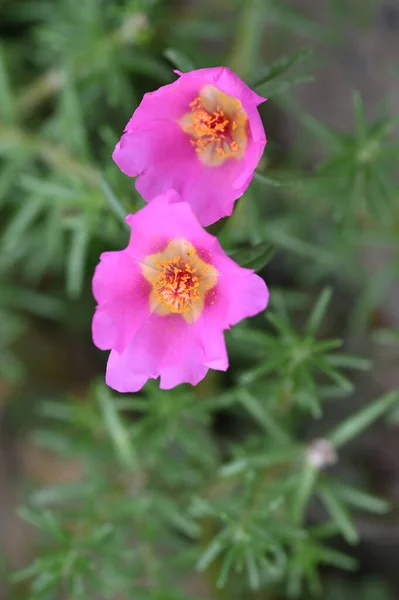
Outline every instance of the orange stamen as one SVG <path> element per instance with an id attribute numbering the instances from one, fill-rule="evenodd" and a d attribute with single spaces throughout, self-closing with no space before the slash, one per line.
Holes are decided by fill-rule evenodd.
<path id="1" fill-rule="evenodd" d="M 217 154 L 224 158 L 228 156 L 225 150 L 221 146 L 227 136 L 231 139 L 230 129 L 233 132 L 237 127 L 236 121 L 231 121 L 226 116 L 218 104 L 214 112 L 209 112 L 205 108 L 200 97 L 196 97 L 189 105 L 193 114 L 191 121 L 185 128 L 186 132 L 195 136 L 189 142 L 194 146 L 197 153 L 203 153 L 212 143 Z M 233 140 L 228 147 L 233 154 L 238 152 L 239 146 L 237 142 Z"/>
<path id="2" fill-rule="evenodd" d="M 158 263 L 157 267 L 160 271 L 155 284 L 154 289 L 160 302 L 167 305 L 170 310 L 175 313 L 182 313 L 191 309 L 194 302 L 200 298 L 199 290 L 200 278 L 193 274 L 198 270 L 192 267 L 179 256 L 175 256 L 174 258 L 165 260 L 162 264 Z"/>

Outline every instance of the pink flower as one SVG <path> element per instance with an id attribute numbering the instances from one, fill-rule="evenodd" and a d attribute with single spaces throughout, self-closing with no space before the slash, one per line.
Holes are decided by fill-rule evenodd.
<path id="1" fill-rule="evenodd" d="M 127 125 L 124 134 L 114 150 L 113 159 L 125 174 L 132 177 L 137 176 L 136 188 L 147 202 L 170 189 L 175 189 L 191 207 L 201 224 L 207 226 L 232 213 L 235 200 L 241 196 L 249 185 L 266 143 L 265 133 L 257 108 L 265 99 L 253 92 L 240 78 L 226 67 L 199 69 L 188 73 L 177 72 L 180 76 L 178 80 L 151 93 L 147 93 Z"/>
<path id="2" fill-rule="evenodd" d="M 216 238 L 202 229 L 188 204 L 180 202 L 175 191 L 169 191 L 135 214 L 126 217 L 132 232 L 128 246 L 123 250 L 103 253 L 93 279 L 93 291 L 97 304 L 92 327 L 94 344 L 103 350 L 112 349 L 107 366 L 106 381 L 109 386 L 121 392 L 138 392 L 148 379 L 160 377 L 160 387 L 167 390 L 185 381 L 195 385 L 204 378 L 209 368 L 223 370 L 229 368 L 223 332 L 242 319 L 264 310 L 268 300 L 268 292 L 264 281 L 250 270 L 240 267 L 225 254 Z"/>

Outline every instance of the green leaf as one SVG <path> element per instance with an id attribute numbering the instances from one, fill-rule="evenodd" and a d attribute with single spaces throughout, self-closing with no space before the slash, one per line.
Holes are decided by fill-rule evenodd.
<path id="1" fill-rule="evenodd" d="M 64 306 L 61 301 L 49 295 L 34 291 L 23 287 L 5 285 L 1 287 L 1 298 L 0 305 L 25 311 L 46 318 L 52 318 L 57 319 L 64 313 Z"/>
<path id="2" fill-rule="evenodd" d="M 298 35 L 303 38 L 326 41 L 326 28 L 319 23 L 308 18 L 304 13 L 302 9 L 295 7 L 294 3 L 282 2 L 279 0 L 267 0 L 266 5 L 268 10 L 267 19 L 277 27 L 293 33 L 296 37 Z"/>
<path id="3" fill-rule="evenodd" d="M 273 187 L 279 187 L 296 185 L 300 183 L 298 180 L 280 179 L 276 178 L 272 176 L 263 174 L 258 171 L 254 171 L 254 180 L 259 182 L 259 183 L 267 185 Z"/>
<path id="4" fill-rule="evenodd" d="M 249 248 L 240 250 L 236 250 L 229 253 L 230 257 L 240 265 L 240 266 L 257 271 L 261 270 L 271 259 L 274 253 L 275 249 L 274 245 L 267 243 L 261 243 L 257 245 Z"/>
<path id="5" fill-rule="evenodd" d="M 399 329 L 380 328 L 374 332 L 373 337 L 377 343 L 389 345 L 399 344 Z"/>
<path id="6" fill-rule="evenodd" d="M 301 84 L 306 83 L 310 83 L 314 81 L 314 76 L 311 74 L 300 74 L 298 75 L 293 75 L 271 81 L 256 90 L 259 92 L 269 98 L 285 92 L 292 87 Z"/>
<path id="7" fill-rule="evenodd" d="M 292 509 L 292 513 L 294 524 L 301 525 L 304 519 L 306 509 L 310 498 L 314 489 L 318 475 L 318 469 L 305 457 L 303 464 L 302 470 L 299 476 L 300 478 L 296 491 Z"/>
<path id="8" fill-rule="evenodd" d="M 196 566 L 199 571 L 205 571 L 208 567 L 214 560 L 223 550 L 224 544 L 221 539 L 221 533 L 214 538 L 205 550 L 198 561 Z"/>
<path id="9" fill-rule="evenodd" d="M 0 46 L 0 119 L 6 123 L 12 123 L 16 118 L 16 109 L 15 111 L 16 104 L 12 94 L 9 76 L 2 46 Z"/>
<path id="10" fill-rule="evenodd" d="M 49 486 L 41 487 L 31 493 L 30 497 L 30 501 L 32 505 L 40 507 L 54 505 L 81 498 L 85 491 L 84 484 L 78 483 L 65 483 Z"/>
<path id="11" fill-rule="evenodd" d="M 16 584 L 23 582 L 37 575 L 41 571 L 42 567 L 39 560 L 35 561 L 23 569 L 11 574 L 9 577 L 9 581 Z"/>
<path id="12" fill-rule="evenodd" d="M 357 90 L 353 94 L 353 106 L 354 110 L 356 131 L 357 137 L 359 144 L 363 144 L 366 142 L 367 130 L 367 123 L 364 109 L 364 105 L 361 94 Z"/>
<path id="13" fill-rule="evenodd" d="M 349 504 L 356 508 L 377 514 L 385 514 L 390 509 L 390 504 L 385 500 L 352 487 L 345 485 L 335 485 L 334 489 L 337 495 L 348 504 Z"/>
<path id="14" fill-rule="evenodd" d="M 31 590 L 33 593 L 33 598 L 37 595 L 43 595 L 48 592 L 53 588 L 55 588 L 60 578 L 58 571 L 52 573 L 49 571 L 46 572 L 43 572 L 38 575 L 31 585 Z"/>
<path id="15" fill-rule="evenodd" d="M 334 446 L 339 447 L 344 445 L 363 431 L 392 408 L 399 402 L 399 390 L 393 390 L 370 404 L 347 419 L 333 430 L 327 437 Z"/>
<path id="16" fill-rule="evenodd" d="M 178 70 L 183 72 L 187 72 L 191 71 L 195 69 L 193 62 L 185 55 L 181 51 L 171 48 L 167 48 L 163 53 L 164 55 L 174 67 Z"/>
<path id="17" fill-rule="evenodd" d="M 320 495 L 332 519 L 335 523 L 348 543 L 354 544 L 359 541 L 359 535 L 352 521 L 350 514 L 343 503 L 328 486 L 322 486 L 320 490 Z"/>
<path id="18" fill-rule="evenodd" d="M 65 70 L 64 77 L 64 82 L 59 101 L 58 122 L 63 142 L 78 158 L 87 159 L 90 155 L 86 127 L 83 111 L 82 103 L 77 93 L 75 80 L 69 68 Z"/>
<path id="19" fill-rule="evenodd" d="M 231 339 L 237 341 L 240 347 L 244 346 L 253 349 L 258 349 L 265 350 L 274 347 L 275 343 L 275 338 L 262 331 L 241 325 L 233 328 L 230 335 Z"/>
<path id="20" fill-rule="evenodd" d="M 10 221 L 8 221 L 7 227 L 4 233 L 2 242 L 3 248 L 6 252 L 14 252 L 20 241 L 31 228 L 41 213 L 43 212 L 45 205 L 43 198 L 33 197 L 23 204 Z"/>
<path id="21" fill-rule="evenodd" d="M 102 177 L 100 177 L 100 185 L 108 201 L 110 206 L 115 214 L 121 221 L 124 225 L 124 226 L 128 228 L 128 226 L 125 219 L 127 215 L 127 212 L 120 201 L 116 196 L 106 180 Z"/>
<path id="22" fill-rule="evenodd" d="M 135 52 L 128 55 L 127 67 L 132 71 L 136 73 L 145 75 L 159 80 L 163 83 L 169 83 L 171 80 L 173 75 L 168 64 L 167 66 L 164 61 L 154 57 L 148 53 L 139 50 L 138 46 L 135 46 Z"/>
<path id="23" fill-rule="evenodd" d="M 359 357 L 349 355 L 341 353 L 337 353 L 326 357 L 327 362 L 334 367 L 338 367 L 366 371 L 370 370 L 372 364 L 370 360 Z"/>
<path id="24" fill-rule="evenodd" d="M 339 386 L 348 393 L 350 393 L 354 390 L 354 386 L 351 381 L 330 365 L 327 359 L 329 357 L 317 357 L 315 360 L 315 364 L 329 377 Z"/>
<path id="25" fill-rule="evenodd" d="M 294 446 L 276 450 L 272 449 L 268 449 L 264 454 L 239 458 L 221 467 L 219 471 L 220 476 L 224 478 L 233 477 L 238 475 L 250 468 L 255 468 L 257 467 L 263 469 L 273 466 L 287 464 L 291 463 L 295 458 L 297 450 Z"/>
<path id="26" fill-rule="evenodd" d="M 87 249 L 88 248 L 89 238 L 88 225 L 85 218 L 81 218 L 76 224 L 73 229 L 70 247 L 66 265 L 66 281 L 67 293 L 72 297 L 78 297 L 81 292 L 83 284 Z"/>
<path id="27" fill-rule="evenodd" d="M 257 74 L 250 78 L 247 83 L 252 88 L 256 88 L 267 83 L 283 74 L 295 65 L 300 63 L 312 56 L 313 52 L 312 48 L 305 48 L 298 51 L 280 58 L 275 61 L 270 65 L 259 70 Z"/>
<path id="28" fill-rule="evenodd" d="M 260 575 L 253 551 L 251 549 L 247 549 L 245 553 L 245 560 L 247 569 L 250 588 L 253 590 L 256 590 L 260 588 L 261 581 L 260 580 Z"/>
<path id="29" fill-rule="evenodd" d="M 311 115 L 305 114 L 301 116 L 301 120 L 305 127 L 316 137 L 324 143 L 326 147 L 330 148 L 337 151 L 342 149 L 342 136 L 332 128 L 328 126 Z"/>
<path id="30" fill-rule="evenodd" d="M 266 15 L 265 8 L 265 0 L 247 0 L 240 3 L 240 12 L 236 21 L 235 42 L 232 49 L 229 61 L 229 66 L 240 76 L 244 75 L 254 68 L 259 67 L 259 59 L 264 33 L 264 19 Z"/>
<path id="31" fill-rule="evenodd" d="M 218 589 L 222 589 L 226 586 L 230 572 L 233 566 L 233 562 L 235 558 L 236 553 L 235 548 L 231 548 L 226 554 L 223 558 L 221 567 L 219 575 L 216 584 Z"/>
<path id="32" fill-rule="evenodd" d="M 241 404 L 262 428 L 262 429 L 278 442 L 285 444 L 291 440 L 285 431 L 274 418 L 272 414 L 267 409 L 257 398 L 244 389 L 239 389 L 237 392 L 237 396 Z"/>
<path id="33" fill-rule="evenodd" d="M 305 328 L 306 334 L 314 336 L 317 332 L 325 315 L 328 305 L 330 302 L 332 294 L 332 288 L 327 287 L 322 290 L 310 314 L 307 322 Z"/>
<path id="34" fill-rule="evenodd" d="M 190 518 L 173 502 L 168 499 L 158 500 L 158 509 L 171 524 L 187 536 L 193 538 L 197 538 L 200 532 L 199 526 L 197 522 Z"/>
<path id="35" fill-rule="evenodd" d="M 273 223 L 273 225 L 266 223 L 263 229 L 264 234 L 270 242 L 277 244 L 279 248 L 284 248 L 305 258 L 309 258 L 320 263 L 330 268 L 334 266 L 336 269 L 336 256 L 323 249 L 320 245 L 316 246 L 293 235 L 284 228 Z"/>
<path id="36" fill-rule="evenodd" d="M 120 460 L 121 464 L 130 469 L 135 469 L 137 465 L 137 459 L 136 452 L 131 439 L 128 433 L 120 415 L 116 408 L 112 398 L 103 384 L 98 384 L 96 396 L 99 403 L 103 416 L 104 424 L 109 433 L 117 455 Z"/>
<path id="37" fill-rule="evenodd" d="M 332 565 L 338 568 L 343 570 L 352 571 L 356 570 L 358 564 L 357 560 L 341 552 L 335 550 L 331 548 L 322 548 L 319 552 L 319 562 L 325 564 Z"/>
<path id="38" fill-rule="evenodd" d="M 281 360 L 279 356 L 277 356 L 262 363 L 252 368 L 248 369 L 239 376 L 239 383 L 245 385 L 250 384 L 259 379 L 264 377 L 270 373 L 278 369 L 281 364 Z"/>
<path id="39" fill-rule="evenodd" d="M 26 506 L 22 506 L 17 511 L 19 517 L 30 524 L 39 529 L 47 532 L 54 536 L 60 544 L 65 541 L 66 535 L 62 529 L 59 521 L 54 512 L 48 509 L 37 512 Z"/>

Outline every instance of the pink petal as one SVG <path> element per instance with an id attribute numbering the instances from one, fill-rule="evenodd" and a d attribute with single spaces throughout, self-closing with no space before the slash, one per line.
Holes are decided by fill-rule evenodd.
<path id="1" fill-rule="evenodd" d="M 103 253 L 99 264 L 96 269 L 93 280 L 93 293 L 99 305 L 93 318 L 92 328 L 93 340 L 96 346 L 102 349 L 115 349 L 122 353 L 143 323 L 150 316 L 149 299 L 149 291 L 150 287 L 142 275 L 138 264 L 124 251 Z"/>
<path id="2" fill-rule="evenodd" d="M 166 122 L 167 121 L 174 122 L 180 119 L 182 115 L 186 112 L 189 104 L 198 94 L 198 88 L 202 81 L 200 78 L 192 77 L 189 80 L 180 78 L 170 84 L 161 87 L 155 91 L 144 94 L 143 99 L 126 126 L 125 131 L 130 131 L 135 130 L 144 124 L 154 120 Z"/>
<path id="3" fill-rule="evenodd" d="M 219 67 L 205 68 L 185 73 L 175 70 L 176 73 L 187 81 L 194 80 L 199 80 L 203 83 L 208 83 L 213 85 L 225 93 L 232 96 L 239 98 L 243 105 L 248 103 L 258 105 L 267 100 L 267 99 L 257 94 L 243 82 L 243 80 L 230 69 L 227 67 L 221 66 Z"/>
<path id="4" fill-rule="evenodd" d="M 266 309 L 269 298 L 269 292 L 265 283 L 262 278 L 255 274 L 252 270 L 241 267 L 226 255 L 218 242 L 215 245 L 213 256 L 213 264 L 218 271 L 223 274 L 218 290 L 218 303 L 217 301 L 212 309 L 219 313 L 219 318 L 223 320 L 224 328 L 228 328 L 243 319 L 259 313 Z"/>
<path id="5" fill-rule="evenodd" d="M 195 323 L 196 335 L 201 345 L 202 355 L 202 360 L 207 367 L 217 370 L 226 371 L 229 365 L 226 346 L 223 331 L 223 320 L 220 319 L 220 312 L 217 305 L 206 307 L 197 323 Z"/>
<path id="6" fill-rule="evenodd" d="M 269 298 L 269 292 L 263 279 L 257 275 L 246 269 L 241 269 L 241 274 L 236 273 L 234 283 L 231 283 L 229 302 L 229 308 L 227 318 L 229 325 L 234 325 L 245 318 L 253 316 L 265 310 L 267 306 Z"/>
<path id="7" fill-rule="evenodd" d="M 140 262 L 145 261 L 145 256 L 161 251 L 172 239 L 183 238 L 191 242 L 194 246 L 206 244 L 213 244 L 215 238 L 209 234 L 200 226 L 188 204 L 182 201 L 181 197 L 173 190 L 168 190 L 165 194 L 156 198 L 142 210 L 133 215 L 129 215 L 126 219 L 132 230 L 132 234 L 126 252 L 133 258 Z"/>
<path id="8" fill-rule="evenodd" d="M 109 386 L 119 391 L 137 391 L 137 385 L 141 382 L 141 387 L 148 378 L 156 378 L 161 376 L 161 387 L 166 389 L 180 383 L 187 382 L 195 385 L 205 376 L 208 369 L 201 361 L 201 347 L 193 329 L 178 315 L 174 315 L 163 317 L 152 315 L 138 332 L 133 341 L 122 354 L 112 352 L 108 361 L 106 381 Z"/>
<path id="9" fill-rule="evenodd" d="M 129 176 L 137 176 L 144 172 L 154 163 L 160 163 L 167 162 L 173 165 L 174 157 L 188 150 L 191 154 L 193 150 L 190 145 L 187 136 L 181 129 L 176 121 L 159 120 L 153 117 L 136 128 L 126 131 L 116 146 L 112 158 L 123 172 Z M 153 192 L 152 197 L 174 186 L 161 182 L 158 192 Z"/>
<path id="10" fill-rule="evenodd" d="M 144 374 L 137 375 L 131 367 L 128 358 L 127 350 L 120 356 L 117 351 L 113 350 L 110 355 L 108 361 L 105 381 L 108 386 L 117 391 L 122 393 L 127 392 L 137 392 L 144 386 L 148 379 L 148 375 Z"/>
<path id="11" fill-rule="evenodd" d="M 250 144 L 242 161 L 231 159 L 217 167 L 210 168 L 199 161 L 196 156 L 190 156 L 194 149 L 185 147 L 186 140 L 183 138 L 181 147 L 176 146 L 173 151 L 173 158 L 158 162 L 154 161 L 136 180 L 136 188 L 145 199 L 163 194 L 166 190 L 172 188 L 189 204 L 202 225 L 205 227 L 224 217 L 232 214 L 235 200 L 242 195 L 252 179 L 254 170 L 264 148 L 254 147 Z M 179 171 L 174 167 L 179 164 Z"/>
<path id="12" fill-rule="evenodd" d="M 160 383 L 160 388 L 165 390 L 170 389 L 183 383 L 188 383 L 194 386 L 198 384 L 206 375 L 209 369 L 205 366 L 199 363 L 188 363 L 184 366 L 180 367 L 172 367 L 164 369 L 161 374 Z"/>

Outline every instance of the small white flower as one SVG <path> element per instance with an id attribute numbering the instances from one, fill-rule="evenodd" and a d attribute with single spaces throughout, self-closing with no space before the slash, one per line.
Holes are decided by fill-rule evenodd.
<path id="1" fill-rule="evenodd" d="M 315 439 L 309 446 L 307 450 L 307 457 L 310 464 L 319 469 L 323 469 L 336 463 L 338 458 L 336 451 L 334 447 L 331 442 L 325 439 Z"/>

